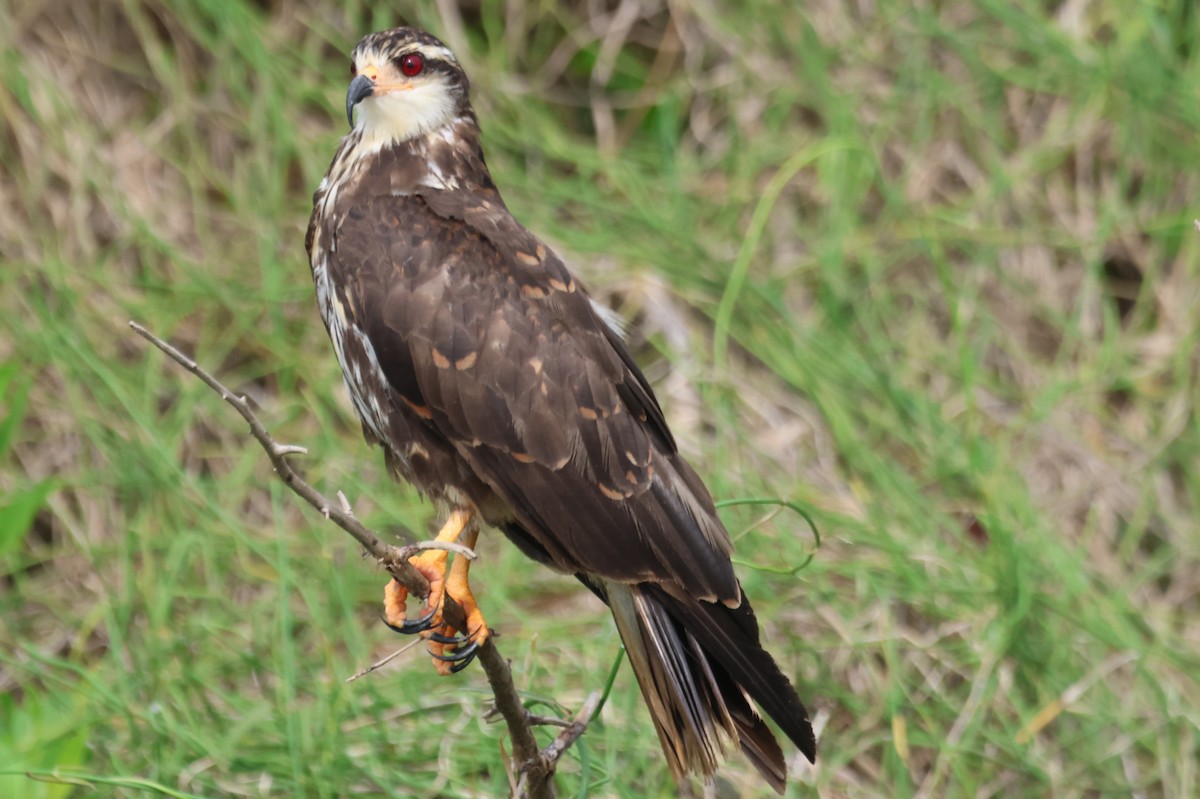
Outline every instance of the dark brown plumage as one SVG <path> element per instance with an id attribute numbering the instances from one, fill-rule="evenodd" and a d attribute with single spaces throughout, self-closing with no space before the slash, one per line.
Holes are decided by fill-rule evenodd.
<path id="1" fill-rule="evenodd" d="M 488 173 L 468 95 L 468 79 L 448 49 L 427 33 L 403 27 L 365 37 L 356 47 L 347 111 L 360 113 L 315 195 L 307 242 L 320 307 L 367 439 L 382 446 L 390 469 L 448 508 L 482 516 L 534 559 L 577 577 L 610 606 L 673 773 L 712 775 L 727 743 L 736 741 L 774 789 L 782 791 L 786 773 L 782 752 L 749 700 L 763 709 L 811 761 L 817 748 L 807 714 L 793 688 L 760 643 L 757 623 L 730 564 L 732 545 L 701 480 L 679 454 L 653 391 L 621 339 L 555 253 L 511 217 Z M 403 628 L 403 596 L 388 595 L 397 624 Z M 466 592 L 465 569 L 451 590 Z"/>

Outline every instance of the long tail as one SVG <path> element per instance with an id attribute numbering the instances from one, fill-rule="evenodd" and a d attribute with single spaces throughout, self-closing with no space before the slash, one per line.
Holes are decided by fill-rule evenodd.
<path id="1" fill-rule="evenodd" d="M 652 716 L 663 750 L 677 780 L 689 773 L 712 776 L 732 741 L 737 743 L 767 782 L 780 794 L 787 783 L 784 756 L 769 727 L 752 707 L 751 699 L 775 721 L 811 762 L 816 756 L 816 741 L 807 713 L 793 687 L 760 643 L 757 621 L 745 596 L 737 609 L 672 594 L 663 586 L 648 583 L 636 585 L 608 582 L 596 587 L 594 578 L 584 580 L 609 603 L 635 674 Z"/>

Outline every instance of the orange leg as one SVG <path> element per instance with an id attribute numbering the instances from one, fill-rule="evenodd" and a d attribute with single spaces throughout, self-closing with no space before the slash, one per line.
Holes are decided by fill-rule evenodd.
<path id="1" fill-rule="evenodd" d="M 434 660 L 435 669 L 442 675 L 457 673 L 468 666 L 480 647 L 490 636 L 490 631 L 469 586 L 468 575 L 471 560 L 456 554 L 444 584 L 444 593 L 454 599 L 463 609 L 465 616 L 465 626 L 462 637 L 454 637 L 455 628 L 449 624 L 442 624 L 428 635 L 430 643 L 429 650 Z M 463 536 L 462 542 L 472 549 L 477 541 L 479 531 L 477 526 L 472 526 Z"/>
<path id="2" fill-rule="evenodd" d="M 402 633 L 420 633 L 430 641 L 430 651 L 438 673 L 444 675 L 458 672 L 467 666 L 490 633 L 468 584 L 469 559 L 456 555 L 448 571 L 446 567 L 449 552 L 442 550 L 429 550 L 409 561 L 430 582 L 430 591 L 426 601 L 426 612 L 419 620 L 407 621 L 406 614 L 407 589 L 394 579 L 385 588 L 385 624 Z M 478 535 L 478 527 L 473 522 L 473 511 L 455 508 L 439 533 L 437 540 L 453 542 L 462 536 L 464 545 L 474 548 Z M 455 628 L 442 620 L 441 607 L 447 594 L 465 610 L 467 629 L 461 631 L 464 635 L 461 639 L 454 636 Z"/>

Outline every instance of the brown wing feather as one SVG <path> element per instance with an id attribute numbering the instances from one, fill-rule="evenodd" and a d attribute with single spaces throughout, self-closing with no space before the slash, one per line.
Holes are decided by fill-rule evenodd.
<path id="1" fill-rule="evenodd" d="M 467 465 L 509 506 L 516 518 L 564 570 L 590 572 L 617 581 L 676 581 L 695 597 L 737 603 L 740 595 L 729 559 L 731 544 L 706 492 L 676 453 L 654 394 L 622 344 L 596 315 L 587 296 L 556 255 L 512 219 L 496 194 L 431 192 L 416 196 L 378 196 L 359 205 L 339 226 L 333 259 L 343 272 L 360 275 L 348 284 L 373 288 L 356 292 L 360 319 L 392 387 L 404 401 L 425 411 L 437 432 L 454 445 Z"/>
<path id="2" fill-rule="evenodd" d="M 518 265 L 529 282 L 552 291 L 555 285 L 574 285 L 573 277 L 559 258 L 513 218 L 493 188 L 472 193 L 425 190 L 420 194 L 435 213 L 443 218 L 464 221 L 508 262 Z M 616 383 L 616 388 L 622 398 L 641 420 L 649 422 L 664 449 L 672 455 L 678 450 L 652 388 L 619 335 L 594 317 L 589 305 L 586 309 L 594 322 L 587 329 L 576 331 L 587 335 L 580 338 L 589 356 L 622 372 L 622 379 Z M 578 303 L 587 294 L 581 293 L 575 298 Z M 613 360 L 614 355 L 620 363 L 619 368 Z M 563 297 L 555 297 L 555 301 L 562 302 Z"/>

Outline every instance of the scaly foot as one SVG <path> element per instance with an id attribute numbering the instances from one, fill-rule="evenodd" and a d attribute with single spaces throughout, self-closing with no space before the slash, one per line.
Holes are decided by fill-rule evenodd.
<path id="1" fill-rule="evenodd" d="M 385 587 L 385 606 L 384 621 L 391 629 L 404 634 L 421 633 L 430 643 L 429 649 L 437 672 L 442 675 L 457 673 L 467 667 L 490 635 L 490 631 L 469 587 L 468 576 L 470 560 L 457 554 L 447 573 L 446 565 L 448 554 L 445 550 L 429 550 L 411 559 L 410 563 L 429 581 L 430 589 L 423 615 L 415 620 L 408 621 L 406 611 L 407 589 L 394 579 Z M 472 548 L 477 540 L 478 528 L 472 522 L 473 512 L 456 508 L 436 538 L 440 541 L 456 541 L 465 531 L 464 544 Z M 456 627 L 443 620 L 441 611 L 447 594 L 463 608 L 466 620 L 462 636 L 455 636 Z"/>

